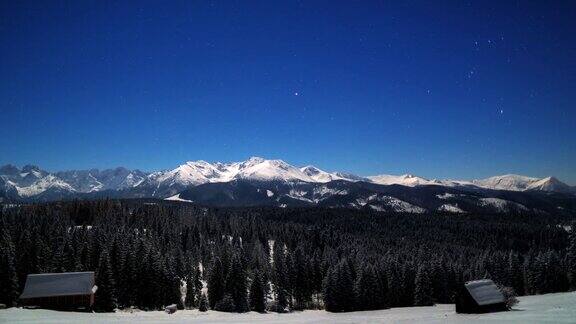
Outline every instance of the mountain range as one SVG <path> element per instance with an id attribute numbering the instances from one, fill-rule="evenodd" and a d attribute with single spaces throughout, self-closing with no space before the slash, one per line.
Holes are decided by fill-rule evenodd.
<path id="1" fill-rule="evenodd" d="M 316 205 L 330 207 L 363 208 L 386 211 L 422 213 L 432 211 L 440 211 L 457 213 L 474 212 L 505 212 L 530 210 L 540 212 L 571 212 L 576 209 L 574 202 L 576 189 L 553 177 L 537 178 L 509 174 L 477 180 L 432 180 L 412 175 L 378 175 L 365 177 L 339 172 L 328 172 L 313 166 L 297 167 L 280 160 L 271 160 L 253 157 L 245 161 L 229 163 L 211 163 L 204 161 L 190 161 L 170 170 L 147 172 L 123 168 L 62 171 L 51 173 L 31 164 L 21 168 L 11 165 L 0 166 L 0 202 L 29 202 L 81 198 L 154 198 L 190 201 L 201 204 L 224 206 L 273 205 L 282 207 L 289 206 L 309 206 Z"/>

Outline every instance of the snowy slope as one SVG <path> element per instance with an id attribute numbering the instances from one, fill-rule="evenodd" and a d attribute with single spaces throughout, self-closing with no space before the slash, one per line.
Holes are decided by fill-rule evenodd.
<path id="1" fill-rule="evenodd" d="M 511 174 L 496 176 L 480 180 L 473 180 L 472 183 L 477 186 L 484 188 L 500 190 L 522 191 L 531 190 L 562 192 L 570 192 L 572 189 L 567 185 L 563 183 L 554 177 L 547 177 L 541 179 L 537 178 Z"/>
<path id="2" fill-rule="evenodd" d="M 252 158 L 239 166 L 238 173 L 233 177 L 236 179 L 270 180 L 295 181 L 316 182 L 312 178 L 297 168 L 281 160 L 267 160 L 260 158 Z"/>
<path id="3" fill-rule="evenodd" d="M 149 175 L 147 178 L 157 184 L 172 185 L 176 184 L 187 185 L 195 185 L 209 182 L 218 181 L 223 178 L 222 172 L 210 163 L 203 161 L 189 161 L 184 164 L 179 166 L 174 169 L 170 170 L 155 172 Z"/>
<path id="4" fill-rule="evenodd" d="M 472 183 L 478 186 L 483 188 L 503 190 L 507 190 L 520 191 L 529 189 L 529 185 L 536 182 L 541 179 L 524 176 L 511 174 L 496 176 L 485 179 L 479 180 L 473 180 Z"/>
<path id="5" fill-rule="evenodd" d="M 574 190 L 564 183 L 563 183 L 554 177 L 547 177 L 542 179 L 541 179 L 531 183 L 528 188 L 530 190 L 536 190 L 552 192 L 570 192 Z"/>
<path id="6" fill-rule="evenodd" d="M 427 185 L 438 184 L 434 181 L 430 180 L 409 174 L 401 175 L 398 176 L 394 175 L 381 174 L 383 175 L 369 176 L 368 178 L 374 183 L 385 185 L 391 185 L 395 184 L 413 187 L 414 186 Z"/>
<path id="7" fill-rule="evenodd" d="M 300 168 L 301 172 L 302 172 L 311 178 L 315 182 L 323 182 L 321 183 L 329 182 L 335 180 L 343 180 L 343 178 L 331 173 L 329 173 L 311 165 Z"/>
<path id="8" fill-rule="evenodd" d="M 18 193 L 21 197 L 29 197 L 37 195 L 51 189 L 73 192 L 76 190 L 67 183 L 53 175 L 49 174 L 49 175 L 40 178 L 28 186 L 23 187 L 15 186 Z"/>
<path id="9" fill-rule="evenodd" d="M 444 304 L 428 307 L 415 307 L 395 308 L 383 310 L 342 313 L 331 313 L 321 310 L 309 310 L 284 314 L 273 313 L 261 314 L 253 312 L 240 314 L 211 311 L 203 313 L 196 310 L 189 310 L 179 311 L 170 315 L 160 311 L 141 311 L 109 313 L 83 313 L 15 308 L 0 310 L 0 323 L 43 323 L 47 324 L 92 323 L 101 324 L 110 323 L 249 323 L 326 323 L 333 324 L 356 323 L 446 323 L 450 324 L 501 323 L 516 323 L 520 324 L 529 323 L 575 323 L 576 315 L 576 292 L 532 296 L 518 297 L 520 303 L 514 307 L 513 311 L 482 314 L 456 314 L 454 304 Z"/>
<path id="10" fill-rule="evenodd" d="M 314 182 L 325 183 L 332 181 L 339 180 L 352 181 L 350 182 L 361 181 L 365 181 L 369 182 L 369 179 L 352 174 L 337 172 L 330 173 L 311 165 L 300 168 L 300 170 L 311 178 Z"/>

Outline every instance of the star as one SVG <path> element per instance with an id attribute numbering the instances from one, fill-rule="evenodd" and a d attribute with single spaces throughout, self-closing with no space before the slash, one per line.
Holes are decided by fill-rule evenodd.
<path id="1" fill-rule="evenodd" d="M 298 92 L 294 92 L 294 96 L 299 96 L 299 93 Z"/>

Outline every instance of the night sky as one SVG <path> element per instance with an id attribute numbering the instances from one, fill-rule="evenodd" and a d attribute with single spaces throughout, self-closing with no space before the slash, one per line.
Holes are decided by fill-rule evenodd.
<path id="1" fill-rule="evenodd" d="M 123 166 L 145 170 L 172 168 L 187 160 L 238 161 L 254 155 L 281 159 L 296 165 L 313 164 L 327 170 L 350 171 L 361 175 L 411 173 L 430 178 L 480 178 L 499 174 L 514 173 L 540 177 L 553 175 L 570 184 L 576 184 L 576 1 L 260 1 L 118 1 L 0 1 L 0 164 L 36 164 L 49 170 Z"/>

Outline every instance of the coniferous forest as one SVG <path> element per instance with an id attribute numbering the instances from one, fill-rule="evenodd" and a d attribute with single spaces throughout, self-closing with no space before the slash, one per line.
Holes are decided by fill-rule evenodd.
<path id="1" fill-rule="evenodd" d="M 101 311 L 132 307 L 148 310 L 156 310 L 170 304 L 188 308 L 211 309 L 230 312 L 265 311 L 284 312 L 294 310 L 323 308 L 333 312 L 340 312 L 453 302 L 457 286 L 468 280 L 490 278 L 502 286 L 511 287 L 519 295 L 567 291 L 576 289 L 576 236 L 569 226 L 574 219 L 552 216 L 511 214 L 507 215 L 395 214 L 343 209 L 300 208 L 204 208 L 189 204 L 133 200 L 102 200 L 91 202 L 85 201 L 63 202 L 0 208 L 0 304 L 15 305 L 28 273 L 95 271 L 97 290 L 95 309 Z"/>

